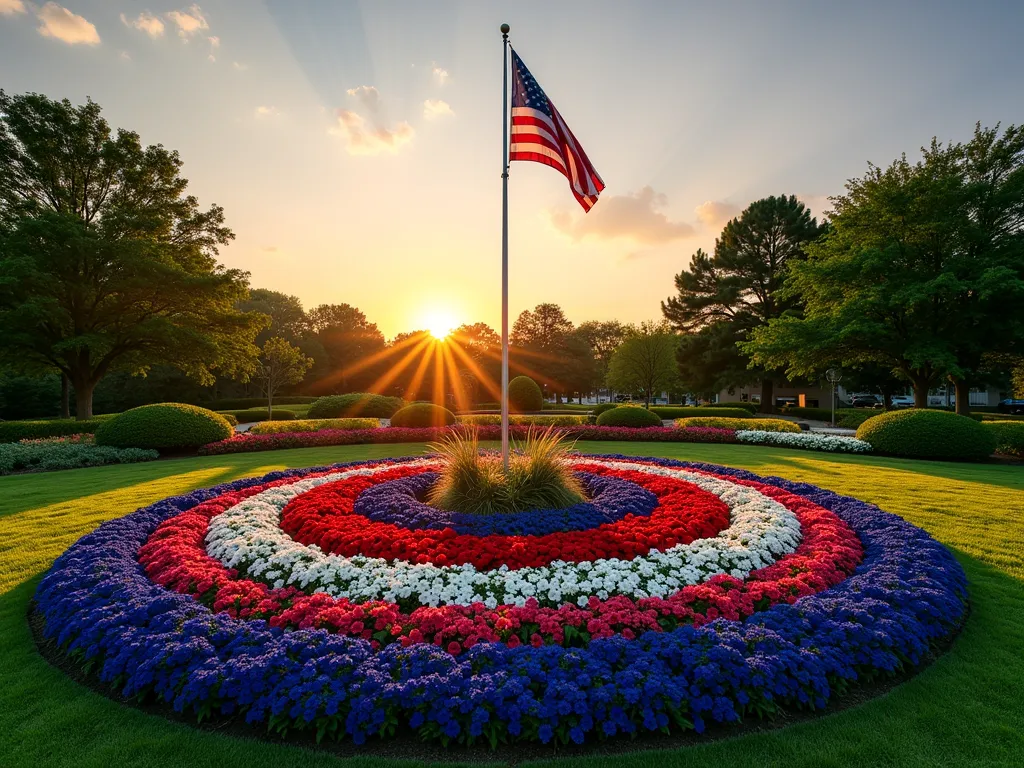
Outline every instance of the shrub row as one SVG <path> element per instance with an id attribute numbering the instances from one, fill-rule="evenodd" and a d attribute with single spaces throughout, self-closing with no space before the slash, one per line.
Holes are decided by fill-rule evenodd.
<path id="1" fill-rule="evenodd" d="M 220 411 L 246 410 L 265 406 L 267 401 L 266 397 L 250 397 L 244 398 L 222 399 L 203 404 L 203 406 L 211 410 Z M 313 403 L 317 398 L 309 396 L 281 396 L 275 398 L 275 402 L 282 405 L 295 404 L 306 404 Z"/>
<path id="2" fill-rule="evenodd" d="M 582 415 L 510 415 L 509 420 L 512 425 L 545 426 L 568 426 L 585 424 L 589 423 L 590 416 Z M 487 426 L 500 425 L 501 419 L 500 415 L 490 414 L 482 415 L 465 415 L 457 416 L 457 421 L 462 424 L 467 424 L 479 426 Z"/>
<path id="3" fill-rule="evenodd" d="M 996 447 L 996 434 L 977 421 L 947 411 L 934 409 L 908 409 L 884 413 L 867 420 L 857 430 L 856 437 L 871 444 L 875 452 L 888 455 L 915 458 L 965 460 L 983 460 L 992 454 Z"/>
<path id="4" fill-rule="evenodd" d="M 702 417 L 750 418 L 752 413 L 749 409 L 720 406 L 699 407 L 695 406 L 655 406 L 649 409 L 663 419 Z"/>
<path id="5" fill-rule="evenodd" d="M 729 401 L 727 402 L 709 403 L 699 407 L 710 408 L 742 408 L 752 414 L 758 413 L 760 410 L 760 406 L 758 403 L 735 401 Z"/>
<path id="6" fill-rule="evenodd" d="M 415 443 L 435 441 L 454 431 L 469 435 L 469 427 L 457 426 L 453 428 L 391 428 L 364 430 L 327 430 L 305 433 L 280 433 L 265 435 L 240 434 L 229 439 L 203 446 L 199 451 L 200 455 L 213 455 L 298 448 L 371 443 Z M 581 425 L 559 429 L 568 438 L 577 440 L 718 443 L 737 443 L 735 432 L 731 430 L 696 428 L 681 429 L 660 427 L 642 428 L 610 427 Z M 500 428 L 493 426 L 475 427 L 479 440 L 495 441 L 500 439 Z M 515 424 L 510 430 L 512 437 L 523 440 L 528 434 L 530 427 Z"/>
<path id="7" fill-rule="evenodd" d="M 65 436 L 75 434 L 91 434 L 95 433 L 100 424 L 112 417 L 102 416 L 87 420 L 63 419 L 15 421 L 0 422 L 0 443 L 13 443 L 25 439 L 34 439 Z"/>
<path id="8" fill-rule="evenodd" d="M 269 414 L 267 408 L 254 408 L 246 410 L 222 411 L 219 413 L 224 416 L 231 416 L 236 420 L 234 424 L 243 423 L 251 423 L 267 421 Z M 272 411 L 272 416 L 274 421 L 290 421 L 297 419 L 297 414 L 293 411 L 288 410 L 275 407 Z"/>
<path id="9" fill-rule="evenodd" d="M 997 453 L 1024 458 L 1024 421 L 983 421 L 982 426 L 995 438 L 995 449 Z"/>
<path id="10" fill-rule="evenodd" d="M 233 427 L 221 414 L 196 406 L 178 403 L 164 403 L 143 406 L 126 411 L 102 423 L 96 432 L 96 444 L 124 448 L 152 448 L 170 450 L 194 448 L 228 438 L 234 433 Z"/>
<path id="11" fill-rule="evenodd" d="M 697 417 L 676 419 L 675 424 L 679 428 L 694 427 L 707 427 L 725 429 L 752 431 L 760 431 L 778 433 L 800 433 L 801 429 L 798 425 L 792 422 L 780 419 L 758 419 L 750 417 L 742 418 Z"/>
<path id="12" fill-rule="evenodd" d="M 68 469 L 109 464 L 133 463 L 158 459 L 157 451 L 134 448 L 123 449 L 83 443 L 48 442 L 25 444 L 0 444 L 0 476 L 21 471 L 44 471 Z"/>
<path id="13" fill-rule="evenodd" d="M 308 419 L 346 418 L 355 417 L 389 418 L 406 405 L 405 401 L 400 398 L 367 393 L 350 393 L 342 395 L 332 395 L 319 398 L 313 402 L 307 413 Z"/>
<path id="14" fill-rule="evenodd" d="M 314 420 L 308 419 L 289 421 L 265 421 L 255 424 L 248 430 L 248 434 L 272 434 L 296 432 L 313 432 L 321 430 L 329 430 L 373 429 L 380 428 L 380 421 L 375 418 L 342 418 L 338 419 L 326 419 Z"/>

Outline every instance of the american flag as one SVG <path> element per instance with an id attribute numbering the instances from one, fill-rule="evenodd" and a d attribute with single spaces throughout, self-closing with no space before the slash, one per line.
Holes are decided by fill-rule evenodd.
<path id="1" fill-rule="evenodd" d="M 518 55 L 513 50 L 511 54 L 513 82 L 511 130 L 509 159 L 538 162 L 556 168 L 568 179 L 572 192 L 586 212 L 596 203 L 605 185 L 563 119 Z"/>

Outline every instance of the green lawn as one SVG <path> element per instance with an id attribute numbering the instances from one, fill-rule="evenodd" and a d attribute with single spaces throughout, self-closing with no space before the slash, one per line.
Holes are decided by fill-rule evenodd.
<path id="1" fill-rule="evenodd" d="M 751 446 L 618 443 L 582 443 L 577 447 L 590 452 L 645 454 L 719 463 L 811 483 L 873 502 L 922 526 L 952 548 L 968 573 L 974 610 L 952 651 L 914 680 L 869 703 L 810 723 L 680 750 L 577 758 L 573 764 L 625 768 L 653 765 L 697 766 L 1020 765 L 1024 751 L 1024 467 L 975 465 L 830 455 Z M 62 550 L 100 523 L 169 495 L 275 469 L 419 452 L 419 445 L 381 445 L 298 450 L 164 461 L 0 478 L 0 766 L 231 766 L 408 765 L 380 758 L 341 760 L 319 752 L 236 739 L 175 724 L 122 707 L 69 681 L 35 654 L 25 619 L 26 608 L 40 576 Z"/>

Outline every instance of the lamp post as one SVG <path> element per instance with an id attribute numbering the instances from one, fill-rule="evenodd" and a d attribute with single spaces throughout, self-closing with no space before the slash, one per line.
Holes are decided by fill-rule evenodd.
<path id="1" fill-rule="evenodd" d="M 831 368 L 826 371 L 826 378 L 831 383 L 832 389 L 832 423 L 833 428 L 836 425 L 835 418 L 836 385 L 842 380 L 842 373 L 840 369 L 836 368 Z"/>

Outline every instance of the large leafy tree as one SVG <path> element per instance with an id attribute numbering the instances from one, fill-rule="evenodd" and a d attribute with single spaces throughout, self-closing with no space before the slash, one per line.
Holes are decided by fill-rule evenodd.
<path id="1" fill-rule="evenodd" d="M 346 392 L 364 389 L 371 385 L 380 373 L 380 367 L 376 362 L 386 345 L 385 338 L 376 325 L 368 320 L 363 312 L 350 304 L 322 304 L 307 312 L 307 328 L 322 346 L 326 356 L 325 362 L 317 373 L 320 377 L 317 387 L 324 392 Z"/>
<path id="2" fill-rule="evenodd" d="M 299 297 L 268 289 L 257 288 L 251 290 L 247 299 L 239 303 L 239 310 L 246 312 L 255 312 L 263 314 L 270 318 L 270 324 L 257 336 L 256 343 L 262 348 L 265 342 L 272 337 L 279 337 L 291 341 L 299 339 L 306 330 L 306 315 Z"/>
<path id="3" fill-rule="evenodd" d="M 91 417 L 94 386 L 112 369 L 126 369 L 142 374 L 154 363 L 169 363 L 205 383 L 212 383 L 215 373 L 244 377 L 252 372 L 258 351 L 252 341 L 266 320 L 262 315 L 237 311 L 236 304 L 247 296 L 247 273 L 223 268 L 216 260 L 218 249 L 234 238 L 218 205 L 202 211 L 195 197 L 187 194 L 178 154 L 159 145 L 143 146 L 137 134 L 121 129 L 114 134 L 93 101 L 79 106 L 34 94 L 11 96 L 0 91 L 0 328 L 0 352 L 5 358 L 63 373 L 75 389 L 77 418 Z"/>
<path id="4" fill-rule="evenodd" d="M 819 237 L 822 229 L 806 207 L 794 196 L 772 196 L 754 202 L 737 217 L 727 223 L 716 243 L 713 256 L 699 249 L 691 259 L 690 267 L 675 277 L 677 295 L 662 302 L 663 316 L 681 333 L 703 335 L 702 339 L 680 345 L 678 355 L 685 386 L 694 391 L 706 391 L 710 381 L 719 386 L 743 383 L 755 376 L 761 380 L 761 411 L 772 412 L 774 400 L 774 377 L 767 369 L 751 366 L 749 358 L 737 348 L 736 343 L 745 339 L 752 330 L 794 309 L 796 303 L 782 294 L 783 283 L 792 263 L 804 258 L 804 247 Z M 714 368 L 694 372 L 693 367 L 698 362 Z M 726 345 L 712 356 L 707 353 L 720 344 Z"/>
<path id="5" fill-rule="evenodd" d="M 635 332 L 635 328 L 616 320 L 609 321 L 585 321 L 575 328 L 575 336 L 584 344 L 591 349 L 594 360 L 595 374 L 597 382 L 604 382 L 607 376 L 608 366 L 613 352 L 629 335 Z"/>
<path id="6" fill-rule="evenodd" d="M 678 337 L 667 323 L 644 322 L 614 350 L 610 360 L 607 377 L 609 386 L 621 392 L 642 393 L 646 406 L 650 406 L 651 399 L 663 391 L 675 389 L 680 381 L 676 360 Z"/>
<path id="7" fill-rule="evenodd" d="M 593 351 L 585 341 L 575 335 L 573 325 L 558 304 L 541 303 L 532 310 L 523 311 L 516 320 L 510 334 L 510 346 L 511 366 L 518 372 L 532 377 L 555 394 L 556 398 L 576 392 L 580 394 L 589 391 L 597 382 Z"/>
<path id="8" fill-rule="evenodd" d="M 992 363 L 1021 353 L 1024 330 L 1024 130 L 1011 126 L 1002 133 L 977 126 L 973 138 L 964 144 L 932 142 L 915 164 L 903 157 L 884 169 L 872 165 L 865 176 L 848 181 L 846 194 L 833 199 L 832 232 L 809 249 L 809 259 L 792 270 L 786 293 L 806 306 L 801 316 L 782 317 L 755 332 L 744 349 L 760 364 L 784 367 L 792 374 L 802 374 L 828 364 L 884 366 L 912 384 L 917 407 L 926 407 L 929 389 L 946 375 L 955 383 L 958 413 L 969 412 L 969 387 L 1005 373 Z"/>

